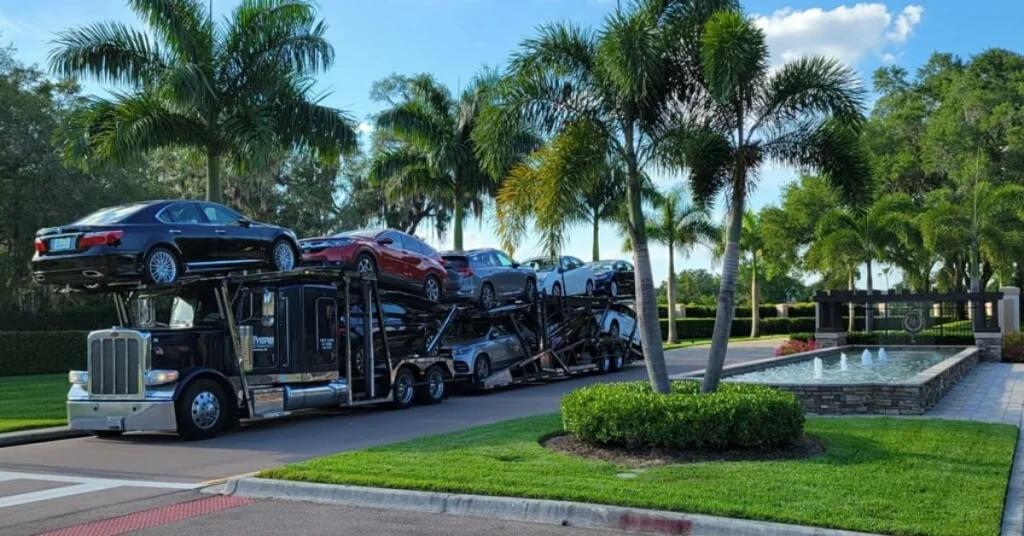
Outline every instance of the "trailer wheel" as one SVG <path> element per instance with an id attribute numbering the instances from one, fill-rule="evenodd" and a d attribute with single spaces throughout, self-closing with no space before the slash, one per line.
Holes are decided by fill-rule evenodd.
<path id="1" fill-rule="evenodd" d="M 415 376 L 410 369 L 403 367 L 396 374 L 393 387 L 393 399 L 391 404 L 394 409 L 404 409 L 409 407 L 415 402 Z"/>
<path id="2" fill-rule="evenodd" d="M 598 359 L 598 372 L 601 374 L 605 374 L 611 371 L 612 363 L 612 358 L 606 350 L 602 351 L 600 356 Z"/>
<path id="3" fill-rule="evenodd" d="M 485 379 L 491 375 L 491 369 L 489 357 L 485 354 L 482 354 L 477 356 L 477 357 L 474 361 L 473 379 L 477 382 L 482 383 Z"/>
<path id="4" fill-rule="evenodd" d="M 443 371 L 439 367 L 435 366 L 428 369 L 425 376 L 426 384 L 418 388 L 420 401 L 426 404 L 437 404 L 443 401 L 446 395 L 447 388 Z"/>
<path id="5" fill-rule="evenodd" d="M 612 346 L 612 353 L 610 361 L 610 372 L 616 372 L 621 371 L 625 365 L 625 350 L 621 344 L 616 344 Z"/>
<path id="6" fill-rule="evenodd" d="M 221 386 L 214 381 L 206 378 L 201 378 L 188 385 L 175 402 L 175 408 L 178 434 L 187 439 L 192 440 L 208 439 L 217 435 L 229 421 L 231 412 Z"/>

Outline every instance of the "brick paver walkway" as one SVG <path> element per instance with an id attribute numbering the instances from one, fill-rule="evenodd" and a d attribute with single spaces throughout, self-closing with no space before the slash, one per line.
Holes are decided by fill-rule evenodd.
<path id="1" fill-rule="evenodd" d="M 934 406 L 923 415 L 927 417 L 994 422 L 1020 425 L 1024 414 L 1024 364 L 992 363 L 979 363 L 975 371 L 964 378 Z"/>

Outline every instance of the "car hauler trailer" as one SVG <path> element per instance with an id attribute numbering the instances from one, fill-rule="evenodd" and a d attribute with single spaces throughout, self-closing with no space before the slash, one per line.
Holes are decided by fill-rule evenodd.
<path id="1" fill-rule="evenodd" d="M 118 435 L 127 431 L 174 431 L 189 439 L 210 438 L 241 419 L 273 418 L 303 409 L 388 404 L 401 409 L 416 402 L 437 403 L 444 399 L 454 371 L 451 357 L 437 351 L 438 344 L 454 317 L 456 308 L 433 305 L 443 320 L 421 349 L 396 351 L 389 343 L 377 280 L 371 275 L 327 269 L 303 269 L 290 272 L 187 278 L 169 286 L 122 288 L 101 291 L 113 295 L 121 325 L 89 333 L 86 370 L 69 372 L 68 420 L 71 430 L 88 430 L 100 435 Z M 362 322 L 353 322 L 353 310 L 357 310 Z"/>
<path id="2" fill-rule="evenodd" d="M 459 324 L 481 324 L 478 338 L 462 338 L 463 345 L 452 347 L 456 369 L 474 388 L 483 389 L 560 378 L 591 372 L 607 373 L 621 370 L 626 364 L 642 358 L 642 352 L 628 341 L 635 340 L 636 321 L 630 322 L 630 333 L 611 332 L 602 326 L 612 325 L 607 319 L 610 314 L 624 314 L 623 299 L 607 297 L 572 297 L 541 294 L 535 303 L 523 303 L 484 310 L 471 306 L 460 307 L 456 315 Z M 514 359 L 502 359 L 502 366 L 492 368 L 489 360 L 486 376 L 477 375 L 479 359 L 491 359 L 494 352 L 500 351 L 499 344 L 518 353 Z"/>

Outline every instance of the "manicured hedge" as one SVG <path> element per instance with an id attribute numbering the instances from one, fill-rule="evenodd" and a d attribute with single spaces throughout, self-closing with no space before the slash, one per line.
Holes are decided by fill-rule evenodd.
<path id="1" fill-rule="evenodd" d="M 38 313 L 19 311 L 6 311 L 0 312 L 0 332 L 17 331 L 84 330 L 88 331 L 108 328 L 118 324 L 116 310 L 112 301 L 110 303 L 93 306 Z"/>
<path id="2" fill-rule="evenodd" d="M 773 448 L 795 443 L 802 437 L 804 421 L 803 408 L 794 394 L 759 385 L 734 383 L 722 384 L 716 393 L 699 395 L 700 383 L 695 381 L 675 381 L 669 395 L 655 395 L 647 382 L 596 384 L 571 392 L 562 399 L 561 407 L 564 429 L 581 439 L 595 443 L 620 445 L 632 448 L 689 448 L 734 449 Z"/>
<path id="3" fill-rule="evenodd" d="M 973 335 L 928 335 L 924 334 L 912 335 L 905 332 L 898 333 L 852 333 L 847 336 L 847 344 L 854 345 L 899 344 L 913 345 L 911 344 L 949 346 L 973 346 L 975 342 Z"/>
<path id="4" fill-rule="evenodd" d="M 811 332 L 796 332 L 789 335 L 790 339 L 799 341 L 803 342 L 807 342 L 811 340 L 815 340 L 815 334 Z"/>
<path id="5" fill-rule="evenodd" d="M 0 376 L 13 376 L 54 373 L 64 373 L 73 369 L 81 370 L 86 368 L 86 353 L 87 331 L 10 332 L 0 332 Z"/>
<path id="6" fill-rule="evenodd" d="M 1005 362 L 1020 363 L 1024 362 L 1024 333 L 1017 332 L 1004 334 L 1002 344 L 1002 360 Z"/>
<path id="7" fill-rule="evenodd" d="M 815 331 L 815 318 L 762 318 L 759 323 L 759 330 L 761 335 L 773 335 Z M 676 320 L 677 336 L 681 339 L 703 339 L 712 337 L 715 322 L 715 318 L 687 318 Z M 737 337 L 748 336 L 751 330 L 751 318 L 737 318 L 732 321 L 731 336 Z M 668 327 L 668 319 L 662 319 L 660 323 L 663 340 L 667 339 Z"/>
<path id="8" fill-rule="evenodd" d="M 715 306 L 697 305 L 686 305 L 686 318 L 715 318 L 717 309 Z M 804 318 L 808 317 L 813 318 L 815 315 L 815 308 L 813 303 L 795 303 L 790 306 L 789 318 Z M 759 306 L 760 318 L 774 318 L 778 317 L 778 311 L 773 303 Z M 735 316 L 738 318 L 746 318 L 751 317 L 751 307 L 736 307 Z M 663 304 L 658 304 L 659 316 L 662 318 L 667 318 L 667 305 Z"/>

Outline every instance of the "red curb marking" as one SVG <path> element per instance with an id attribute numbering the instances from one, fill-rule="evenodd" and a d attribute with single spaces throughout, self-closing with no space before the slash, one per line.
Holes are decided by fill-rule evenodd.
<path id="1" fill-rule="evenodd" d="M 78 525 L 44 533 L 38 536 L 113 536 L 200 516 L 245 505 L 251 503 L 252 499 L 227 496 L 215 496 L 157 508 L 94 522 Z"/>

